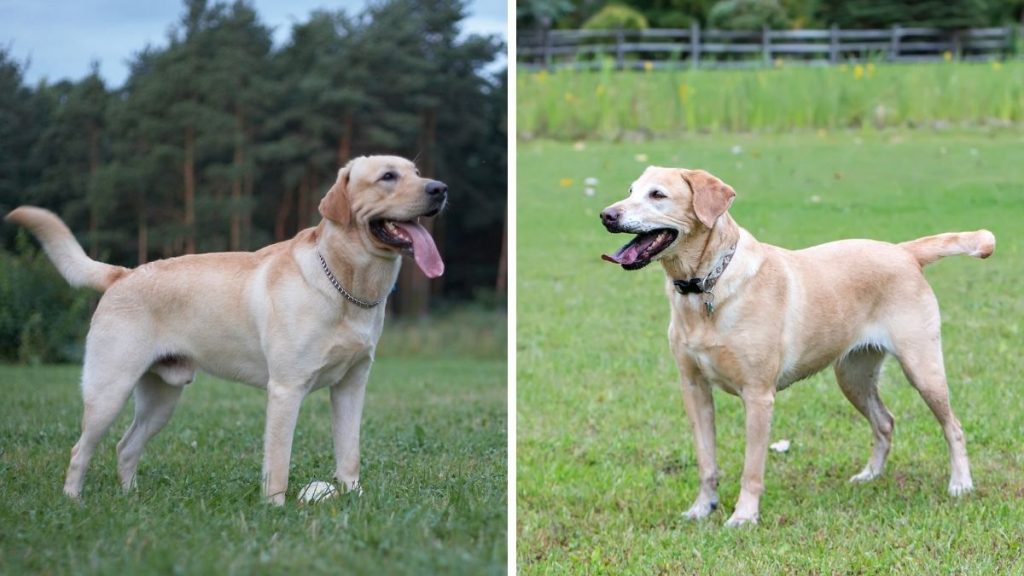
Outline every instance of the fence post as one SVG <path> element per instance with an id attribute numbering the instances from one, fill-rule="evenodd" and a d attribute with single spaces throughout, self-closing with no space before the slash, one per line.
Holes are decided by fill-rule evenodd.
<path id="1" fill-rule="evenodd" d="M 542 54 L 544 66 L 545 69 L 550 70 L 551 66 L 551 46 L 550 29 L 546 26 L 542 31 Z"/>
<path id="2" fill-rule="evenodd" d="M 624 69 L 624 31 L 620 28 L 616 30 L 615 39 L 616 69 L 620 70 Z"/>
<path id="3" fill-rule="evenodd" d="M 835 65 L 839 59 L 839 28 L 837 24 L 832 24 L 830 30 L 829 59 L 830 64 Z"/>
<path id="4" fill-rule="evenodd" d="M 762 30 L 762 49 L 764 64 L 767 66 L 771 66 L 772 58 L 771 59 L 770 33 L 768 26 L 764 26 Z"/>
<path id="5" fill-rule="evenodd" d="M 690 47 L 691 67 L 695 69 L 699 68 L 700 62 L 701 45 L 700 38 L 700 25 L 696 20 L 692 20 L 690 27 Z"/>
<path id="6" fill-rule="evenodd" d="M 891 35 L 889 55 L 889 60 L 892 62 L 899 60 L 901 34 L 902 34 L 900 25 L 894 25 L 891 31 Z"/>

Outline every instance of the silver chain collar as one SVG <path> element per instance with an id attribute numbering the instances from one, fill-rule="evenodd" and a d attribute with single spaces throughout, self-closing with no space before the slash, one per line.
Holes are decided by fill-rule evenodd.
<path id="1" fill-rule="evenodd" d="M 328 279 L 340 294 L 348 300 L 361 308 L 368 309 L 374 308 L 383 302 L 387 296 L 380 299 L 375 302 L 368 302 L 358 299 L 342 287 L 342 286 L 328 266 L 325 260 L 317 248 L 316 252 L 324 272 Z"/>

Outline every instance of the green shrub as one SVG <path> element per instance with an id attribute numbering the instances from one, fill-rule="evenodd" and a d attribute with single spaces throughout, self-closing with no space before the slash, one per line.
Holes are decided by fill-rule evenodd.
<path id="1" fill-rule="evenodd" d="M 722 0 L 712 7 L 708 17 L 709 24 L 711 28 L 730 30 L 760 30 L 765 27 L 776 29 L 788 27 L 788 18 L 785 11 L 778 0 Z"/>
<path id="2" fill-rule="evenodd" d="M 615 4 L 609 4 L 589 18 L 583 25 L 583 29 L 632 30 L 644 30 L 650 26 L 644 14 L 626 6 Z"/>
<path id="3" fill-rule="evenodd" d="M 25 232 L 20 231 L 14 253 L 0 249 L 0 360 L 29 363 L 58 362 L 75 362 L 81 359 L 90 311 L 96 295 L 89 291 L 72 289 L 59 274 L 43 252 L 33 247 Z"/>

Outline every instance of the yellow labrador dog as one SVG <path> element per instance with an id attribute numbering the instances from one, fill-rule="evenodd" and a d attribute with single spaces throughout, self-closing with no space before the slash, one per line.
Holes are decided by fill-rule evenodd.
<path id="1" fill-rule="evenodd" d="M 309 392 L 329 385 L 337 481 L 349 489 L 358 489 L 360 424 L 366 383 L 385 316 L 384 303 L 396 280 L 403 252 L 411 252 L 422 271 L 431 278 L 442 275 L 444 266 L 431 236 L 416 220 L 442 211 L 447 201 L 447 185 L 420 177 L 413 163 L 397 156 L 359 157 L 343 167 L 319 207 L 323 221 L 288 240 L 252 253 L 210 253 L 155 261 L 131 270 L 90 260 L 59 217 L 40 208 L 20 207 L 5 219 L 27 227 L 37 236 L 51 260 L 70 284 L 103 291 L 88 332 L 81 387 L 85 403 L 81 437 L 72 450 L 63 492 L 79 499 L 89 461 L 102 438 L 132 392 L 135 398 L 135 419 L 117 447 L 119 479 L 126 491 L 134 486 L 139 458 L 145 445 L 169 420 L 184 386 L 191 382 L 197 369 L 268 390 L 264 445 L 263 494 L 272 504 L 284 504 L 293 436 L 302 400 Z"/>
<path id="2" fill-rule="evenodd" d="M 922 272 L 922 267 L 945 256 L 964 254 L 985 259 L 994 251 L 995 237 L 987 231 L 940 234 L 899 244 L 867 240 L 845 240 L 793 251 L 758 242 L 726 213 L 736 193 L 731 187 L 706 171 L 650 167 L 632 184 L 629 196 L 602 211 L 601 220 L 609 232 L 635 234 L 635 238 L 617 252 L 604 258 L 632 271 L 657 260 L 663 265 L 671 313 L 668 338 L 680 372 L 685 407 L 693 429 L 700 480 L 698 496 L 684 516 L 702 519 L 718 505 L 712 385 L 742 398 L 746 413 L 746 447 L 740 495 L 727 526 L 757 522 L 775 393 L 833 364 L 842 392 L 869 421 L 874 435 L 874 448 L 865 468 L 850 480 L 857 482 L 870 480 L 880 475 L 891 444 L 893 418 L 879 397 L 876 384 L 885 354 L 894 355 L 941 425 L 950 450 L 951 474 L 948 490 L 954 497 L 973 490 L 962 429 L 950 407 L 940 339 L 940 319 L 937 301 Z"/>

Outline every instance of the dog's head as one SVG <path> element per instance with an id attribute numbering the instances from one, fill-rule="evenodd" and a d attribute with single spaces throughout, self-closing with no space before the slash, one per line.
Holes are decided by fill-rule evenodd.
<path id="1" fill-rule="evenodd" d="M 711 229 L 719 217 L 727 211 L 736 193 L 732 188 L 706 171 L 655 167 L 650 167 L 631 185 L 629 196 L 603 210 L 600 217 L 608 232 L 633 234 L 637 236 L 613 255 L 602 255 L 605 260 L 621 265 L 625 270 L 637 270 L 660 258 L 681 241 L 695 233 Z"/>
<path id="2" fill-rule="evenodd" d="M 356 228 L 372 251 L 382 255 L 395 255 L 405 252 L 413 255 L 417 264 L 427 277 L 436 278 L 444 272 L 444 265 L 430 234 L 417 220 L 421 217 L 430 217 L 439 213 L 447 204 L 447 185 L 441 182 L 421 177 L 414 163 L 404 158 L 393 156 L 364 156 L 352 160 L 339 170 L 337 180 L 319 204 L 319 210 L 322 216 L 335 225 L 348 229 Z"/>

